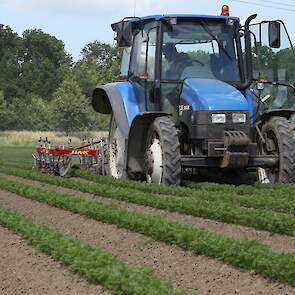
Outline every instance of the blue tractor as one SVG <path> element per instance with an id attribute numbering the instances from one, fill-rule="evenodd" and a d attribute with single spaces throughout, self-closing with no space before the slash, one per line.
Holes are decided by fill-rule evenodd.
<path id="1" fill-rule="evenodd" d="M 142 179 L 150 183 L 165 184 L 180 184 L 182 172 L 196 170 L 205 170 L 240 173 L 249 169 L 257 169 L 259 180 L 263 183 L 291 183 L 295 181 L 295 135 L 294 131 L 295 95 L 295 55 L 289 35 L 282 20 L 266 21 L 252 24 L 257 15 L 251 15 L 242 27 L 239 18 L 229 16 L 228 7 L 223 6 L 221 15 L 157 15 L 142 17 L 129 17 L 111 25 L 116 34 L 117 45 L 123 48 L 120 82 L 98 86 L 93 93 L 92 105 L 96 112 L 111 115 L 108 140 L 105 155 L 108 174 L 116 178 Z"/>

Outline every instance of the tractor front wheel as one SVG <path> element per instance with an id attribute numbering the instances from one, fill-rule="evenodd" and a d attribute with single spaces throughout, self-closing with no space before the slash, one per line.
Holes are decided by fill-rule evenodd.
<path id="1" fill-rule="evenodd" d="M 173 121 L 170 117 L 159 117 L 154 120 L 149 129 L 147 139 L 145 159 L 145 173 L 147 182 L 151 183 L 171 185 L 180 184 L 181 176 L 181 168 L 180 145 L 177 130 Z"/>
<path id="2" fill-rule="evenodd" d="M 294 129 L 292 125 L 286 118 L 280 117 L 271 117 L 263 126 L 261 131 L 264 141 L 261 138 L 258 142 L 258 150 L 261 155 L 273 155 L 278 156 L 279 162 L 277 166 L 273 168 L 258 168 L 258 178 L 261 183 L 269 183 L 273 184 L 278 183 L 295 183 L 295 136 Z"/>

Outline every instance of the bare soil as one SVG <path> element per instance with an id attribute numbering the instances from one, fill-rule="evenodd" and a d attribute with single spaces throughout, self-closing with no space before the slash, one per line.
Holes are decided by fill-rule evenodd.
<path id="1" fill-rule="evenodd" d="M 82 192 L 75 190 L 42 183 L 35 181 L 13 176 L 1 174 L 0 175 L 12 180 L 31 185 L 36 187 L 68 193 L 87 199 L 105 203 L 115 203 L 123 208 L 147 214 L 159 215 L 169 220 L 182 222 L 193 225 L 199 228 L 203 228 L 211 231 L 220 234 L 237 239 L 257 240 L 269 246 L 276 251 L 295 253 L 295 237 L 285 235 L 275 234 L 270 232 L 258 230 L 248 227 L 220 222 L 203 218 L 200 218 L 192 216 L 153 208 L 134 204 L 126 202 L 118 201 Z"/>
<path id="2" fill-rule="evenodd" d="M 172 281 L 174 287 L 179 287 L 187 289 L 197 289 L 199 294 L 214 294 L 218 295 L 241 294 L 265 294 L 270 295 L 285 294 L 295 294 L 295 288 L 272 282 L 257 275 L 255 273 L 241 270 L 213 259 L 202 256 L 197 256 L 190 252 L 182 250 L 178 247 L 167 245 L 163 243 L 152 240 L 142 235 L 117 228 L 116 226 L 106 224 L 85 218 L 81 216 L 72 214 L 68 212 L 26 199 L 0 189 L 0 206 L 13 209 L 31 218 L 35 223 L 42 223 L 59 230 L 69 235 L 89 243 L 103 248 L 127 263 L 133 266 L 147 266 L 153 268 L 156 274 L 163 279 Z"/>
<path id="3" fill-rule="evenodd" d="M 90 284 L 85 280 L 77 275 L 70 272 L 64 267 L 46 255 L 39 252 L 26 244 L 21 238 L 5 229 L 0 226 L 0 294 L 10 295 L 25 294 L 50 294 L 54 295 L 59 294 L 106 294 L 111 294 L 99 286 Z"/>

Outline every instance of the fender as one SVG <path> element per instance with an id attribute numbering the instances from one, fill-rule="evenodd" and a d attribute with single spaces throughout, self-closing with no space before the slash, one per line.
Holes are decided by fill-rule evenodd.
<path id="1" fill-rule="evenodd" d="M 288 119 L 295 113 L 295 110 L 293 109 L 277 109 L 275 110 L 268 110 L 264 112 L 261 116 L 260 121 L 264 122 L 265 121 L 269 119 L 271 117 L 275 116 L 284 117 Z"/>
<path id="2" fill-rule="evenodd" d="M 117 82 L 115 83 L 111 83 L 104 85 L 97 86 L 93 93 L 92 98 L 92 105 L 95 111 L 104 114 L 113 114 L 117 125 L 123 135 L 127 140 L 128 136 L 130 127 L 132 122 L 134 118 L 139 112 L 139 103 L 136 98 L 134 92 L 133 85 L 129 82 Z"/>
<path id="3" fill-rule="evenodd" d="M 92 98 L 92 105 L 95 111 L 104 114 L 113 114 L 117 125 L 125 139 L 126 139 L 127 145 L 125 149 L 127 157 L 125 167 L 132 178 L 135 175 L 142 174 L 143 170 L 145 149 L 146 147 L 146 138 L 149 127 L 155 118 L 170 115 L 162 112 L 147 112 L 141 107 L 145 105 L 139 98 L 135 96 L 134 89 L 130 82 L 119 82 L 99 86 L 94 90 Z"/>
<path id="4" fill-rule="evenodd" d="M 146 113 L 141 113 L 136 116 L 133 121 L 130 128 L 128 141 L 128 145 L 127 169 L 128 173 L 131 178 L 141 178 L 144 170 L 144 157 L 146 149 L 146 143 L 148 131 L 151 124 L 155 118 L 165 116 L 172 115 L 167 113 L 161 112 L 144 112 Z"/>

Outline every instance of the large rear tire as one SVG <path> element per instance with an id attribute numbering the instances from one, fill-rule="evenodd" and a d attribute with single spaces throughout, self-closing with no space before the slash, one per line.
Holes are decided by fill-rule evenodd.
<path id="1" fill-rule="evenodd" d="M 120 178 L 124 178 L 126 173 L 124 168 L 125 162 L 125 139 L 117 125 L 114 116 L 111 117 L 111 118 L 109 130 L 108 147 L 108 161 L 109 165 L 108 170 L 109 174 L 115 178 L 119 179 Z"/>
<path id="2" fill-rule="evenodd" d="M 152 183 L 170 185 L 175 185 L 180 184 L 181 178 L 181 164 L 180 147 L 178 133 L 173 120 L 169 117 L 157 117 L 149 128 L 146 147 L 145 164 L 145 173 L 147 182 Z"/>
<path id="3" fill-rule="evenodd" d="M 264 144 L 260 138 L 258 145 L 258 150 L 261 155 L 276 155 L 280 158 L 277 167 L 265 169 L 261 168 L 258 168 L 258 178 L 261 183 L 269 183 L 273 184 L 278 183 L 295 183 L 295 136 L 294 129 L 291 123 L 286 118 L 280 117 L 271 117 L 263 126 L 261 131 L 263 136 L 265 140 Z"/>

